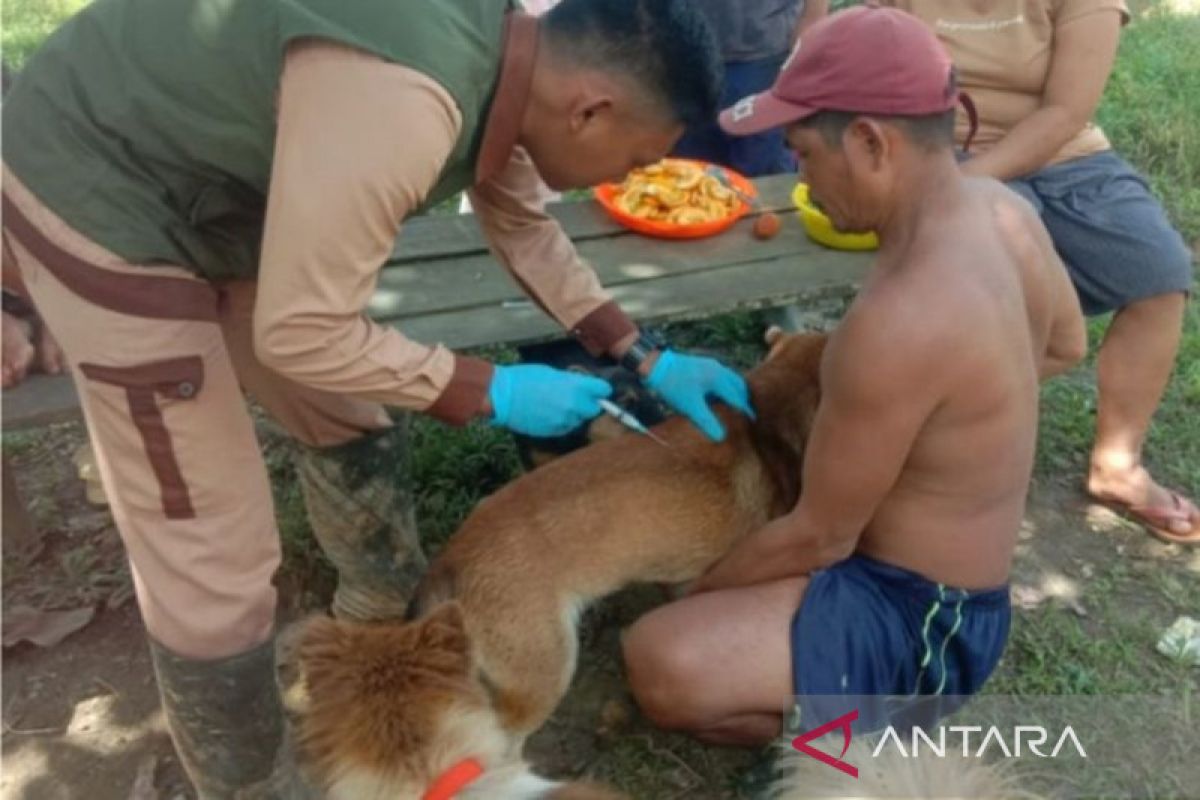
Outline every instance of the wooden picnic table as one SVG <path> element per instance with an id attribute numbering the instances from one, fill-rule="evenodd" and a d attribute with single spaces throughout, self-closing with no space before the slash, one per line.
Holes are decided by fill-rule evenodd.
<path id="1" fill-rule="evenodd" d="M 832 251 L 809 241 L 794 213 L 790 197 L 794 176 L 775 176 L 756 180 L 761 207 L 724 233 L 707 239 L 672 241 L 653 239 L 631 232 L 609 218 L 595 202 L 552 203 L 550 209 L 623 309 L 639 322 L 654 323 L 702 318 L 728 312 L 800 303 L 853 292 L 870 261 L 869 254 Z M 375 320 L 395 326 L 413 339 L 461 349 L 498 344 L 521 344 L 563 336 L 561 328 L 528 300 L 514 281 L 497 265 L 471 215 L 432 215 L 408 221 L 367 311 Z M 4 429 L 35 427 L 79 416 L 79 405 L 69 378 L 34 376 L 2 397 Z M 780 213 L 783 223 L 781 233 L 769 240 L 754 239 L 751 230 L 755 218 L 765 210 Z"/>

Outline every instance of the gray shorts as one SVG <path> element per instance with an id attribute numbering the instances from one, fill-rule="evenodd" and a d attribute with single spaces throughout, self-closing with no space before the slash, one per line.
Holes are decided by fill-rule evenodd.
<path id="1" fill-rule="evenodd" d="M 1032 203 L 1037 210 L 1069 272 L 1086 315 L 1101 314 L 1156 295 L 1190 291 L 1193 282 L 1192 255 L 1179 232 L 1172 227 L 1161 204 L 1155 198 L 1145 180 L 1127 162 L 1110 150 L 1047 167 L 1023 178 L 1010 181 L 1007 185 Z"/>

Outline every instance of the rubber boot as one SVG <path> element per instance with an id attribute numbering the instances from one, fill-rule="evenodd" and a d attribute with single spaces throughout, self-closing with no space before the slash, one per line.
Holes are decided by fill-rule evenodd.
<path id="1" fill-rule="evenodd" d="M 315 538 L 339 574 L 332 610 L 336 618 L 365 622 L 403 618 L 409 600 L 427 565 L 418 537 L 408 476 L 407 418 L 402 418 L 393 429 L 332 448 L 317 449 L 301 446 L 297 465 L 307 512 Z"/>
<path id="2" fill-rule="evenodd" d="M 295 767 L 276 680 L 274 643 L 273 639 L 245 653 L 214 661 L 189 659 L 178 656 L 151 640 L 150 648 L 168 728 L 183 767 L 194 785 L 199 800 L 301 800 L 313 796 Z"/>

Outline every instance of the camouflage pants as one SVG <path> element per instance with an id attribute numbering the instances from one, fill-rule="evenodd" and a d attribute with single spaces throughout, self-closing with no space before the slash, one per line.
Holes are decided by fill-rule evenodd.
<path id="1" fill-rule="evenodd" d="M 297 465 L 305 503 L 315 538 L 338 572 L 339 579 L 333 605 L 334 614 L 340 618 L 367 621 L 402 617 L 412 592 L 427 566 L 417 533 L 408 467 L 408 417 L 404 416 L 392 429 L 332 448 L 315 449 L 301 445 Z"/>

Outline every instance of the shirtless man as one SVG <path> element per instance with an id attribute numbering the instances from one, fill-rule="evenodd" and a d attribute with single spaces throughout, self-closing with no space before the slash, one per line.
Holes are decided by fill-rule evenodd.
<path id="1" fill-rule="evenodd" d="M 823 396 L 808 443 L 800 499 L 794 509 L 739 544 L 704 576 L 689 597 L 646 615 L 628 631 L 623 647 L 632 688 L 643 712 L 662 727 L 685 730 L 713 743 L 757 744 L 780 734 L 782 713 L 799 697 L 822 695 L 965 696 L 976 693 L 999 660 L 1007 638 L 1010 612 L 1006 584 L 1032 469 L 1037 429 L 1039 380 L 1069 368 L 1085 354 L 1085 326 L 1069 278 L 1031 207 L 996 181 L 963 177 L 954 159 L 953 122 L 958 95 L 949 58 L 925 25 L 901 11 L 862 6 L 833 15 L 812 27 L 770 91 L 741 102 L 721 117 L 728 131 L 747 134 L 781 124 L 804 166 L 812 194 L 842 231 L 877 231 L 881 245 L 874 268 L 827 348 L 822 366 Z M 806 718 L 802 699 L 800 725 L 807 730 L 829 718 Z"/>

